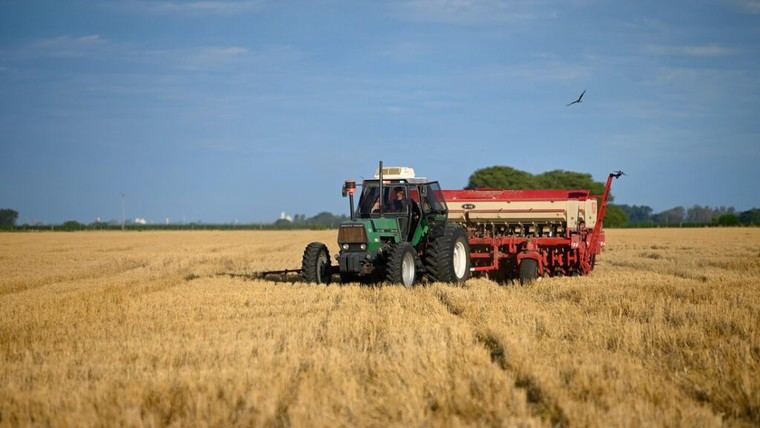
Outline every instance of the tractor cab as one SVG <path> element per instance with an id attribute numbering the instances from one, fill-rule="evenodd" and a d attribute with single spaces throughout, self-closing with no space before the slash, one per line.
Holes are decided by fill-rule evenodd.
<path id="1" fill-rule="evenodd" d="M 398 229 L 401 240 L 410 242 L 416 246 L 421 236 L 419 226 L 438 221 L 445 221 L 447 210 L 438 182 L 431 182 L 423 178 L 414 178 L 414 170 L 410 168 L 387 168 L 381 185 L 379 178 L 363 181 L 361 194 L 356 212 L 356 220 L 371 219 L 395 219 L 398 223 Z M 390 174 L 395 170 L 405 171 L 407 174 Z"/>

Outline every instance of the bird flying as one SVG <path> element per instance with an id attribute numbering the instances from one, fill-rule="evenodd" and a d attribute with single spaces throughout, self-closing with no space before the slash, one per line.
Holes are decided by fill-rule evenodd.
<path id="1" fill-rule="evenodd" d="M 582 101 L 582 99 L 586 91 L 585 88 L 578 98 L 574 101 L 566 105 L 569 106 L 570 106 L 577 103 L 581 103 Z"/>

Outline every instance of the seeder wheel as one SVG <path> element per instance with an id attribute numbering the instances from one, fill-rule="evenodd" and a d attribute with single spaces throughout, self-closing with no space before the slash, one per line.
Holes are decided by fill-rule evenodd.
<path id="1" fill-rule="evenodd" d="M 536 260 L 528 258 L 524 258 L 520 263 L 519 272 L 520 280 L 520 284 L 525 285 L 529 284 L 533 282 L 537 279 L 538 275 L 538 265 Z"/>

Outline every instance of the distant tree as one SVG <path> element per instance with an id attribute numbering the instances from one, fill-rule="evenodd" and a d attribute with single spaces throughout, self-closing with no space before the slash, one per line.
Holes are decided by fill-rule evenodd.
<path id="1" fill-rule="evenodd" d="M 327 212 L 322 212 L 310 218 L 306 222 L 307 224 L 312 226 L 329 227 L 336 227 L 343 221 L 347 220 L 347 217 L 342 215 L 337 215 Z"/>
<path id="2" fill-rule="evenodd" d="M 717 207 L 713 208 L 713 219 L 717 219 L 721 216 L 725 214 L 735 214 L 735 208 L 733 207 L 719 206 L 721 207 Z"/>
<path id="3" fill-rule="evenodd" d="M 272 224 L 277 228 L 286 228 L 288 229 L 309 227 L 322 228 L 333 228 L 339 226 L 339 224 L 348 219 L 348 217 L 344 215 L 337 215 L 327 212 L 322 212 L 312 217 L 308 218 L 303 214 L 298 214 L 294 215 L 292 220 L 286 219 L 279 219 Z"/>
<path id="4" fill-rule="evenodd" d="M 753 208 L 746 211 L 741 212 L 738 216 L 739 222 L 746 225 L 760 225 L 760 208 Z"/>
<path id="5" fill-rule="evenodd" d="M 654 215 L 653 218 L 654 222 L 659 225 L 670 226 L 679 226 L 684 222 L 686 211 L 683 206 L 678 206 L 664 211 Z"/>
<path id="6" fill-rule="evenodd" d="M 594 181 L 591 174 L 560 170 L 553 170 L 534 176 L 535 188 L 548 189 L 586 189 L 590 190 L 592 194 L 598 195 L 602 195 L 604 191 L 604 183 Z"/>
<path id="7" fill-rule="evenodd" d="M 14 227 L 18 218 L 18 211 L 11 209 L 0 209 L 0 227 Z"/>
<path id="8" fill-rule="evenodd" d="M 535 175 L 507 166 L 494 166 L 477 170 L 470 176 L 467 188 L 473 189 L 480 188 L 525 189 L 585 189 L 590 190 L 592 194 L 601 195 L 604 191 L 604 183 L 594 181 L 590 174 L 563 170 L 554 170 Z M 610 194 L 610 201 L 614 200 Z"/>
<path id="9" fill-rule="evenodd" d="M 617 227 L 624 227 L 628 223 L 628 219 L 625 211 L 619 206 L 611 204 L 607 206 L 603 226 L 613 228 Z"/>
<path id="10" fill-rule="evenodd" d="M 725 214 L 721 215 L 718 219 L 718 224 L 722 226 L 734 226 L 739 225 L 739 219 L 735 214 L 729 213 L 730 214 Z"/>
<path id="11" fill-rule="evenodd" d="M 68 231 L 83 230 L 85 227 L 85 225 L 74 220 L 69 220 L 65 222 L 61 225 L 61 229 Z"/>
<path id="12" fill-rule="evenodd" d="M 494 166 L 477 170 L 470 176 L 467 188 L 494 188 L 517 189 L 531 189 L 536 188 L 533 175 L 527 172 L 506 166 Z"/>
<path id="13" fill-rule="evenodd" d="M 652 217 L 653 210 L 651 207 L 643 205 L 640 206 L 636 205 L 627 205 L 616 205 L 626 213 L 628 220 L 628 224 L 635 225 L 639 225 L 650 224 L 653 222 Z"/>
<path id="14" fill-rule="evenodd" d="M 707 206 L 694 205 L 687 210 L 685 222 L 691 223 L 706 224 L 711 223 L 714 217 L 714 210 Z"/>

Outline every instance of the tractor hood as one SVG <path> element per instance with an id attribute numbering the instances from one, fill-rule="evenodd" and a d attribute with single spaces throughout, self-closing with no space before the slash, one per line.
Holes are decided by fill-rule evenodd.
<path id="1" fill-rule="evenodd" d="M 397 237 L 399 234 L 399 229 L 398 220 L 394 218 L 365 218 L 342 223 L 339 230 L 338 237 L 338 244 L 367 244 L 369 250 L 377 249 L 380 245 L 384 237 Z"/>
<path id="2" fill-rule="evenodd" d="M 372 236 L 379 234 L 394 233 L 398 233 L 398 221 L 394 218 L 374 218 L 370 219 L 359 219 L 342 223 L 339 230 L 338 241 L 339 244 L 346 243 L 367 243 Z"/>

